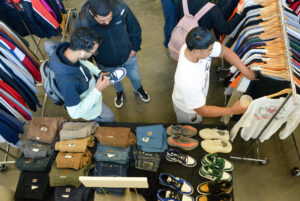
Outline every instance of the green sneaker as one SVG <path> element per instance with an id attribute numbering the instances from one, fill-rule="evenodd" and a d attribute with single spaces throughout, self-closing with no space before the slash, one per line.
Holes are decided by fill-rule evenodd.
<path id="1" fill-rule="evenodd" d="M 199 175 L 212 181 L 231 181 L 232 177 L 230 174 L 221 170 L 216 168 L 214 165 L 215 164 L 207 164 L 202 166 L 199 171 Z"/>
<path id="2" fill-rule="evenodd" d="M 221 170 L 226 171 L 232 171 L 234 168 L 233 164 L 227 160 L 223 158 L 217 156 L 217 154 L 208 154 L 204 156 L 201 162 L 202 165 L 210 164 L 214 164 L 215 167 Z"/>

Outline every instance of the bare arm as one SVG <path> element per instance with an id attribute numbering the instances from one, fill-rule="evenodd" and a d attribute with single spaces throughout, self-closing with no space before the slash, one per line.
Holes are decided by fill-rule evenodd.
<path id="1" fill-rule="evenodd" d="M 217 117 L 226 115 L 237 114 L 243 114 L 248 109 L 240 105 L 240 101 L 238 101 L 231 107 L 222 107 L 205 105 L 199 108 L 195 109 L 194 108 L 195 112 L 201 116 L 208 117 Z"/>
<path id="2" fill-rule="evenodd" d="M 251 80 L 255 80 L 255 75 L 254 71 L 247 68 L 243 63 L 236 53 L 234 52 L 230 49 L 223 45 L 221 45 L 222 50 L 220 56 L 218 57 L 223 57 L 226 61 L 238 68 L 242 74 L 246 77 Z"/>

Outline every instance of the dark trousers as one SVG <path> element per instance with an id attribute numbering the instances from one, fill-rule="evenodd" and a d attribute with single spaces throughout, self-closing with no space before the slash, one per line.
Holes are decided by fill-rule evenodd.
<path id="1" fill-rule="evenodd" d="M 175 3 L 171 0 L 161 0 L 162 10 L 163 8 L 163 13 L 165 21 L 164 28 L 164 46 L 167 47 L 171 36 L 172 31 L 176 25 L 177 24 L 176 13 L 176 7 Z"/>

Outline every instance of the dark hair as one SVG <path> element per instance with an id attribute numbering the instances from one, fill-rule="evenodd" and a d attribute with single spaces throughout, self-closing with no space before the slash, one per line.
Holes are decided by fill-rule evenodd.
<path id="1" fill-rule="evenodd" d="M 70 43 L 70 49 L 75 50 L 84 50 L 88 52 L 93 49 L 93 48 L 95 44 L 96 43 L 100 44 L 101 42 L 101 38 L 91 30 L 88 28 L 82 27 L 75 29 L 71 36 Z"/>
<path id="2" fill-rule="evenodd" d="M 216 41 L 215 37 L 214 36 L 207 28 L 203 27 L 195 27 L 197 28 L 193 28 L 188 34 L 186 38 L 186 40 L 187 48 L 191 51 L 195 49 L 206 49 Z"/>
<path id="3" fill-rule="evenodd" d="M 117 0 L 89 0 L 89 8 L 95 17 L 97 15 L 103 16 L 106 16 L 112 11 L 114 6 L 118 3 Z"/>

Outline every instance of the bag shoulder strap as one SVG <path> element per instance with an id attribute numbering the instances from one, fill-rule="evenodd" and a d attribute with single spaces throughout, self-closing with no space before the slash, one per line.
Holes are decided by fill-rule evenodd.
<path id="1" fill-rule="evenodd" d="M 184 16 L 187 16 L 191 14 L 189 12 L 187 0 L 182 0 L 183 9 L 184 13 Z"/>
<path id="2" fill-rule="evenodd" d="M 194 17 L 195 18 L 196 18 L 198 22 L 211 8 L 215 6 L 216 5 L 210 2 L 209 2 L 199 10 Z"/>

